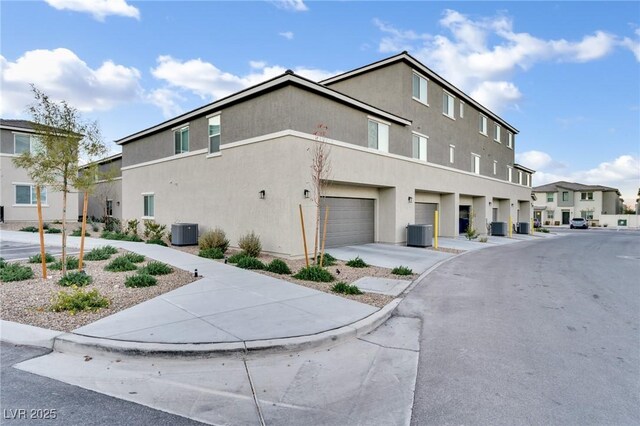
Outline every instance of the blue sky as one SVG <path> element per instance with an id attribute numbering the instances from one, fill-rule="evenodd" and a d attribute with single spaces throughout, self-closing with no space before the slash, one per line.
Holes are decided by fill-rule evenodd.
<path id="1" fill-rule="evenodd" d="M 25 106 L 30 102 L 29 83 L 33 83 L 53 97 L 69 101 L 90 118 L 99 120 L 106 141 L 110 142 L 290 69 L 317 80 L 408 50 L 414 56 L 509 121 L 521 131 L 516 140 L 517 162 L 537 170 L 534 186 L 560 179 L 618 187 L 628 203 L 635 200 L 640 182 L 640 2 L 439 2 L 265 1 L 261 2 L 81 0 L 0 1 L 0 65 L 2 88 L 0 112 L 3 118 L 25 117 Z"/>

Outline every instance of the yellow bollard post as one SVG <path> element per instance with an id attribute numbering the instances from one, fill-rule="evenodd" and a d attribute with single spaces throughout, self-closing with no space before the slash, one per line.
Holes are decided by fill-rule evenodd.
<path id="1" fill-rule="evenodd" d="M 530 235 L 534 235 L 534 220 L 532 219 L 530 219 Z"/>
<path id="2" fill-rule="evenodd" d="M 439 212 L 436 210 L 434 213 L 434 249 L 438 249 L 438 243 L 439 223 Z"/>
<path id="3" fill-rule="evenodd" d="M 512 238 L 512 220 L 511 216 L 509 216 L 508 227 L 508 234 L 509 238 Z"/>

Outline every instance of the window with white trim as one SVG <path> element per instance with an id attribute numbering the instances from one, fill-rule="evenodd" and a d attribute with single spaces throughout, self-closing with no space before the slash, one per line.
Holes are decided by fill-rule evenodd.
<path id="1" fill-rule="evenodd" d="M 553 202 L 554 200 L 554 193 L 552 192 L 547 192 L 546 196 L 547 202 Z"/>
<path id="2" fill-rule="evenodd" d="M 109 199 L 107 199 L 106 202 L 106 216 L 110 217 L 113 216 L 113 200 Z"/>
<path id="3" fill-rule="evenodd" d="M 518 182 L 521 186 L 523 182 L 523 175 L 522 171 L 518 171 Z"/>
<path id="4" fill-rule="evenodd" d="M 513 168 L 511 166 L 507 166 L 507 180 L 510 182 L 512 182 L 513 178 L 512 173 L 513 175 Z"/>
<path id="5" fill-rule="evenodd" d="M 413 83 L 412 94 L 413 98 L 425 104 L 428 104 L 427 89 L 427 80 L 423 77 L 414 72 L 413 75 Z"/>
<path id="6" fill-rule="evenodd" d="M 493 175 L 497 175 L 497 160 L 494 160 L 493 163 Z"/>
<path id="7" fill-rule="evenodd" d="M 476 174 L 480 174 L 480 156 L 472 153 L 472 172 Z"/>
<path id="8" fill-rule="evenodd" d="M 37 205 L 37 193 L 35 185 L 21 184 L 15 184 L 15 205 Z M 47 188 L 42 186 L 40 190 L 41 202 L 42 206 L 47 204 Z"/>
<path id="9" fill-rule="evenodd" d="M 513 149 L 513 140 L 514 136 L 513 133 L 509 132 L 508 133 L 507 146 L 508 148 Z"/>
<path id="10" fill-rule="evenodd" d="M 389 125 L 374 120 L 368 119 L 368 144 L 369 148 L 376 149 L 383 152 L 388 152 L 389 146 Z"/>
<path id="11" fill-rule="evenodd" d="M 220 152 L 221 128 L 221 119 L 219 114 L 208 119 L 209 147 L 209 153 L 215 153 Z"/>
<path id="12" fill-rule="evenodd" d="M 494 141 L 501 143 L 501 127 L 499 124 L 495 123 Z"/>
<path id="13" fill-rule="evenodd" d="M 546 213 L 547 219 L 551 220 L 554 219 L 554 211 L 552 210 L 548 210 L 550 211 L 546 211 Z"/>
<path id="14" fill-rule="evenodd" d="M 154 217 L 155 209 L 155 199 L 154 194 L 143 194 L 143 216 L 146 217 L 150 217 L 150 218 Z"/>
<path id="15" fill-rule="evenodd" d="M 450 145 L 449 148 L 449 161 L 452 165 L 454 163 L 455 157 L 455 147 L 454 145 Z"/>
<path id="16" fill-rule="evenodd" d="M 443 92 L 443 114 L 449 117 L 450 118 L 455 119 L 454 108 L 454 104 L 455 100 L 453 96 L 446 92 Z"/>
<path id="17" fill-rule="evenodd" d="M 186 126 L 179 129 L 174 130 L 174 149 L 175 147 L 174 153 L 178 154 L 190 151 L 189 150 L 189 128 L 190 127 Z"/>
<path id="18" fill-rule="evenodd" d="M 484 135 L 486 136 L 487 134 L 487 117 L 481 114 L 480 113 L 479 120 L 479 132 Z"/>
<path id="19" fill-rule="evenodd" d="M 416 134 L 412 134 L 412 156 L 414 159 L 418 159 L 422 161 L 427 161 L 427 138 L 423 136 Z"/>
<path id="20" fill-rule="evenodd" d="M 464 102 L 460 101 L 459 108 L 459 116 L 460 118 L 464 118 L 464 106 L 465 106 Z"/>
<path id="21" fill-rule="evenodd" d="M 527 173 L 526 176 L 526 186 L 531 186 L 531 174 Z"/>
<path id="22" fill-rule="evenodd" d="M 34 135 L 19 133 L 14 133 L 14 154 L 19 155 L 25 152 L 30 152 L 28 153 L 34 154 L 38 149 L 41 146 L 39 138 Z"/>

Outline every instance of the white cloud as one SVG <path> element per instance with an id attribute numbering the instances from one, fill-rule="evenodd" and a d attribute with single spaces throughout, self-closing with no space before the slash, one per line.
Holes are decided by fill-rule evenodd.
<path id="1" fill-rule="evenodd" d="M 126 0 L 44 0 L 51 6 L 59 10 L 70 10 L 78 12 L 87 13 L 91 14 L 97 21 L 103 21 L 108 15 L 113 15 L 140 19 L 140 11 L 135 7 L 127 4 Z"/>
<path id="2" fill-rule="evenodd" d="M 518 88 L 510 79 L 519 70 L 527 70 L 538 63 L 547 61 L 570 62 L 585 62 L 599 59 L 611 52 L 620 42 L 616 36 L 600 31 L 585 36 L 578 40 L 570 41 L 564 39 L 548 40 L 536 37 L 528 33 L 515 31 L 512 19 L 502 14 L 496 16 L 473 19 L 454 10 L 445 10 L 439 22 L 445 34 L 420 33 L 412 30 L 398 29 L 387 23 L 374 19 L 373 23 L 384 34 L 379 43 L 379 51 L 387 52 L 409 51 L 420 60 L 457 86 L 469 93 L 475 94 L 482 97 L 482 103 L 498 110 L 510 105 L 515 106 L 522 96 Z"/>
<path id="3" fill-rule="evenodd" d="M 149 102 L 161 108 L 164 117 L 173 117 L 182 114 L 183 110 L 178 103 L 185 100 L 185 98 L 177 92 L 168 88 L 160 88 L 152 91 L 146 96 Z"/>
<path id="4" fill-rule="evenodd" d="M 267 63 L 263 61 L 249 61 L 249 66 L 250 64 L 251 68 L 257 69 L 261 69 L 265 67 L 266 67 Z"/>
<path id="5" fill-rule="evenodd" d="M 308 11 L 308 7 L 305 4 L 303 0 L 272 0 L 272 3 L 276 5 L 278 8 L 291 11 L 298 12 Z"/>
<path id="6" fill-rule="evenodd" d="M 2 96 L 0 102 L 0 114 L 20 115 L 33 100 L 29 85 L 34 84 L 54 99 L 63 99 L 82 111 L 105 110 L 117 104 L 141 98 L 140 73 L 136 68 L 119 65 L 111 61 L 106 61 L 96 69 L 91 68 L 73 52 L 64 48 L 51 50 L 34 50 L 26 52 L 13 63 L 0 55 L 0 80 L 2 87 Z"/>
<path id="7" fill-rule="evenodd" d="M 637 37 L 634 41 L 630 38 L 626 37 L 619 43 L 623 46 L 629 49 L 635 56 L 636 60 L 640 62 L 640 27 L 634 31 Z"/>
<path id="8" fill-rule="evenodd" d="M 290 31 L 286 31 L 288 32 L 280 32 L 279 35 L 287 39 L 288 40 L 292 40 L 294 37 L 294 33 Z"/>

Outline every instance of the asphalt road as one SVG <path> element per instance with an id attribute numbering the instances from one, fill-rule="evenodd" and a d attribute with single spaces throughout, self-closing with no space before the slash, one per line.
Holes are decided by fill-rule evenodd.
<path id="1" fill-rule="evenodd" d="M 640 255 L 640 232 L 590 231 L 579 230 L 558 238 L 498 247 L 465 254 L 448 262 L 429 275 L 414 289 L 400 306 L 399 315 L 421 317 L 423 321 L 419 366 L 412 421 L 413 425 L 479 424 L 640 425 Z"/>
<path id="2" fill-rule="evenodd" d="M 13 365 L 22 361 L 49 353 L 46 349 L 14 345 L 2 343 L 0 347 L 0 425 L 33 425 L 37 424 L 52 425 L 144 425 L 202 425 L 195 421 L 101 394 L 15 369 Z"/>

